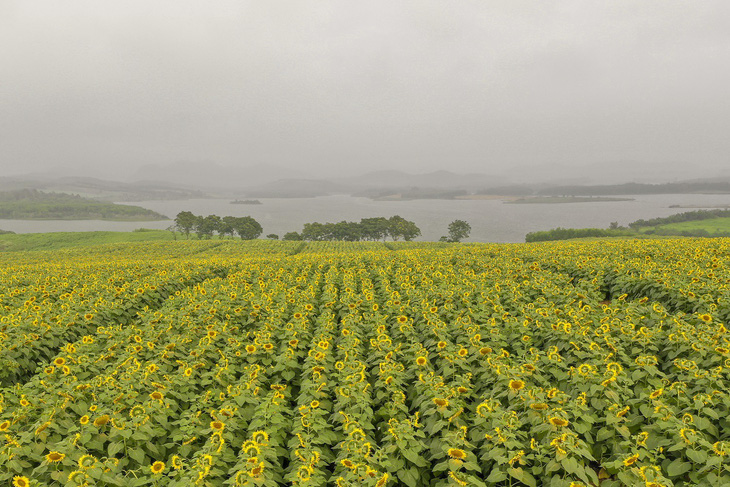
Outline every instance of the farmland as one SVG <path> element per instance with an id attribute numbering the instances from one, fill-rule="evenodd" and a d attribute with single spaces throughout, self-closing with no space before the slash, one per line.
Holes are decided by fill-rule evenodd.
<path id="1" fill-rule="evenodd" d="M 651 486 L 729 486 L 730 338 L 726 328 L 730 312 L 730 239 L 667 239 L 528 244 L 481 244 L 195 240 L 120 243 L 37 252 L 0 252 L 0 485 L 311 486 Z"/>

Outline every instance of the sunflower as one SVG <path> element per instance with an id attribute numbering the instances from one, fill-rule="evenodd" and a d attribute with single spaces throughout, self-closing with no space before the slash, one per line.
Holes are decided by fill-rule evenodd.
<path id="1" fill-rule="evenodd" d="M 216 431 L 223 431 L 225 427 L 225 425 L 223 422 L 219 421 L 214 421 L 210 423 L 211 430 L 212 429 Z"/>
<path id="2" fill-rule="evenodd" d="M 356 464 L 349 459 L 345 458 L 347 459 L 340 460 L 342 461 L 340 463 L 346 468 L 354 470 L 357 466 L 357 464 Z"/>
<path id="3" fill-rule="evenodd" d="M 447 345 L 447 343 L 443 341 L 439 341 L 437 344 L 437 347 L 440 349 L 444 349 Z"/>
<path id="4" fill-rule="evenodd" d="M 297 477 L 300 481 L 304 482 L 309 481 L 314 470 L 310 467 L 306 465 L 301 465 L 297 471 Z"/>
<path id="5" fill-rule="evenodd" d="M 190 377 L 192 374 L 192 368 L 189 368 L 189 367 L 184 370 L 184 374 L 186 377 Z"/>
<path id="6" fill-rule="evenodd" d="M 482 347 L 481 349 L 480 347 L 479 353 L 484 356 L 485 355 L 489 354 L 493 351 L 491 347 Z"/>
<path id="7" fill-rule="evenodd" d="M 84 315 L 84 317 L 87 321 L 93 319 L 94 315 L 90 313 L 88 313 Z"/>
<path id="8" fill-rule="evenodd" d="M 288 342 L 288 343 L 290 347 L 296 348 L 299 342 L 297 339 L 293 339 Z"/>
<path id="9" fill-rule="evenodd" d="M 149 396 L 150 398 L 154 400 L 161 401 L 164 397 L 162 393 L 158 391 L 153 391 Z"/>
<path id="10" fill-rule="evenodd" d="M 467 456 L 465 451 L 460 449 L 454 448 L 450 448 L 447 452 L 449 456 L 450 457 L 456 459 L 462 460 L 463 459 Z"/>
<path id="11" fill-rule="evenodd" d="M 50 451 L 45 457 L 46 461 L 50 463 L 54 463 L 62 461 L 65 457 L 66 455 L 62 453 L 55 451 Z"/>
<path id="12" fill-rule="evenodd" d="M 433 399 L 434 404 L 435 404 L 440 408 L 446 407 L 449 405 L 449 401 L 446 399 L 437 397 Z"/>
<path id="13" fill-rule="evenodd" d="M 705 322 L 708 323 L 712 321 L 712 319 L 711 315 L 707 314 L 702 314 L 701 316 L 700 314 L 700 319 Z"/>
<path id="14" fill-rule="evenodd" d="M 66 362 L 65 358 L 61 357 L 56 357 L 58 358 L 54 359 L 54 364 L 57 366 L 63 366 Z"/>
<path id="15" fill-rule="evenodd" d="M 90 419 L 88 415 L 84 415 L 79 419 L 79 423 L 82 425 L 85 425 L 89 423 L 89 419 Z"/>
<path id="16" fill-rule="evenodd" d="M 511 380 L 509 383 L 509 387 L 511 391 L 516 392 L 523 389 L 525 385 L 524 381 L 520 380 Z"/>
<path id="17" fill-rule="evenodd" d="M 105 425 L 109 423 L 110 419 L 109 415 L 104 414 L 100 416 L 94 420 L 93 424 L 97 427 L 105 426 Z"/>
<path id="18" fill-rule="evenodd" d="M 458 351 L 458 355 L 461 357 L 465 357 L 468 355 L 468 351 L 466 348 L 462 348 Z"/>
<path id="19" fill-rule="evenodd" d="M 252 477 L 256 477 L 260 476 L 263 472 L 264 468 L 264 463 L 260 462 L 258 466 L 254 467 L 251 471 L 250 474 Z"/>
<path id="20" fill-rule="evenodd" d="M 551 417 L 549 420 L 550 424 L 557 427 L 563 427 L 568 425 L 569 421 L 565 419 L 558 417 Z"/>
<path id="21" fill-rule="evenodd" d="M 38 435 L 44 431 L 50 426 L 50 422 L 45 422 L 35 430 L 35 435 Z M 0 431 L 2 431 L 1 428 Z"/>
<path id="22" fill-rule="evenodd" d="M 626 466 L 630 466 L 634 464 L 639 458 L 639 453 L 632 455 L 623 460 L 623 464 Z"/>
<path id="23" fill-rule="evenodd" d="M 12 423 L 8 420 L 1 422 L 0 425 L 0 432 L 3 432 L 8 430 L 11 424 Z"/>
<path id="24" fill-rule="evenodd" d="M 264 432 L 266 431 L 258 430 L 260 431 L 255 431 L 252 435 L 252 440 L 257 444 L 264 444 L 268 441 L 269 437 L 268 433 Z"/>
<path id="25" fill-rule="evenodd" d="M 400 323 L 402 324 L 407 322 L 408 318 L 405 316 L 402 315 L 397 318 L 398 323 Z"/>
<path id="26" fill-rule="evenodd" d="M 176 455 L 172 457 L 171 464 L 174 470 L 180 470 L 183 466 L 181 459 L 178 455 Z"/>
<path id="27" fill-rule="evenodd" d="M 427 361 L 426 357 L 422 356 L 418 356 L 416 360 L 416 364 L 420 366 L 424 366 L 427 362 Z"/>
<path id="28" fill-rule="evenodd" d="M 29 487 L 30 483 L 29 479 L 27 477 L 23 476 L 15 476 L 13 479 L 13 487 Z"/>
<path id="29" fill-rule="evenodd" d="M 659 397 L 663 394 L 664 390 L 663 387 L 652 392 L 649 396 L 650 399 L 655 399 Z"/>
<path id="30" fill-rule="evenodd" d="M 246 350 L 248 353 L 252 353 L 256 352 L 257 349 L 255 345 L 251 344 L 250 344 L 246 346 Z"/>
<path id="31" fill-rule="evenodd" d="M 712 448 L 716 455 L 720 456 L 724 456 L 727 455 L 727 443 L 725 442 L 718 441 L 718 442 L 713 443 Z"/>
<path id="32" fill-rule="evenodd" d="M 86 469 L 91 468 L 95 465 L 96 461 L 95 457 L 87 454 L 80 457 L 78 461 L 78 466 L 83 469 Z"/>
<path id="33" fill-rule="evenodd" d="M 165 467 L 165 463 L 164 463 L 160 461 L 156 461 L 150 466 L 150 470 L 153 474 L 158 475 L 162 473 L 164 471 Z"/>
<path id="34" fill-rule="evenodd" d="M 378 481 L 376 482 L 375 487 L 384 487 L 386 484 L 389 477 L 389 475 L 388 473 L 384 473 Z"/>

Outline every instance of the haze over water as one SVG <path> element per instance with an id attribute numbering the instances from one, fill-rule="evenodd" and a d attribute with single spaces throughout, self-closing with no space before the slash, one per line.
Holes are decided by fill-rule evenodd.
<path id="1" fill-rule="evenodd" d="M 422 231 L 422 236 L 416 240 L 434 241 L 447 233 L 447 224 L 456 219 L 466 220 L 473 228 L 468 242 L 524 242 L 526 233 L 559 227 L 570 228 L 594 227 L 605 228 L 614 221 L 624 225 L 641 218 L 645 219 L 668 216 L 688 209 L 669 208 L 670 205 L 706 206 L 730 205 L 730 195 L 645 195 L 631 196 L 632 201 L 548 204 L 505 204 L 500 200 L 437 200 L 381 201 L 345 196 L 335 196 L 295 199 L 260 199 L 262 205 L 233 205 L 230 200 L 210 199 L 177 201 L 173 200 L 137 202 L 133 204 L 151 209 L 172 218 L 180 211 L 189 211 L 201 215 L 215 214 L 221 216 L 252 216 L 263 225 L 263 236 L 272 233 L 282 236 L 287 232 L 300 231 L 305 223 L 317 221 L 321 223 L 345 220 L 356 221 L 366 217 L 399 215 L 416 223 Z M 57 231 L 82 231 L 105 230 L 128 231 L 140 228 L 165 229 L 174 222 L 44 221 L 0 220 L 0 228 L 21 233 Z"/>

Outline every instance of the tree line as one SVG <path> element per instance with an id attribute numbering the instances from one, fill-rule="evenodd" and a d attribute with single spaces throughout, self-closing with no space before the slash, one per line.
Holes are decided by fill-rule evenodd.
<path id="1" fill-rule="evenodd" d="M 218 234 L 220 238 L 237 234 L 242 240 L 250 240 L 258 238 L 263 233 L 263 228 L 256 220 L 249 216 L 241 217 L 234 217 L 230 216 L 220 217 L 216 215 L 200 216 L 188 211 L 178 213 L 175 219 L 175 228 L 187 237 L 188 239 L 191 233 L 195 233 L 199 239 L 211 239 L 214 233 Z"/>
<path id="2" fill-rule="evenodd" d="M 421 231 L 415 223 L 400 216 L 396 215 L 389 218 L 382 217 L 364 218 L 357 222 L 343 221 L 336 223 L 305 223 L 302 232 L 288 232 L 283 236 L 283 240 L 298 241 L 374 241 L 390 239 L 410 241 L 421 235 Z M 209 215 L 204 217 L 184 210 L 176 215 L 174 228 L 189 238 L 192 232 L 200 239 L 210 239 L 215 234 L 222 238 L 236 234 L 243 240 L 257 239 L 263 232 L 262 226 L 251 216 L 240 217 Z M 457 242 L 468 237 L 471 229 L 468 223 L 457 219 L 449 225 L 449 235 L 441 238 L 442 241 Z M 279 239 L 278 235 L 270 234 L 266 238 Z"/>
<path id="3" fill-rule="evenodd" d="M 324 223 L 314 222 L 305 224 L 301 233 L 290 232 L 283 236 L 285 240 L 326 241 L 330 240 L 349 241 L 375 241 L 390 238 L 395 241 L 401 239 L 409 242 L 422 234 L 414 222 L 405 219 L 396 215 L 389 218 L 382 217 L 364 218 L 357 222 L 342 221 L 337 223 Z"/>

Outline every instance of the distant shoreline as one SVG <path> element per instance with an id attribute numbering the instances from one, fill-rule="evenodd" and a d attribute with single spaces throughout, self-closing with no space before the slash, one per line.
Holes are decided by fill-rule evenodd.
<path id="1" fill-rule="evenodd" d="M 607 202 L 630 201 L 634 201 L 634 198 L 606 197 L 576 197 L 570 196 L 568 197 L 557 196 L 553 197 L 535 197 L 519 198 L 509 201 L 505 201 L 505 204 L 555 204 L 578 203 Z"/>

